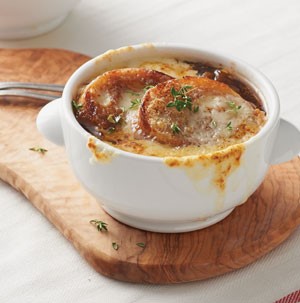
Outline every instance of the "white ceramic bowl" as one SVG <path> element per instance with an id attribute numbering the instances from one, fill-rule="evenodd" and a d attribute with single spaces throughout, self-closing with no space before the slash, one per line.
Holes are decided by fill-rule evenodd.
<path id="1" fill-rule="evenodd" d="M 279 120 L 279 101 L 276 91 L 268 79 L 257 70 L 242 61 L 224 55 L 187 46 L 160 44 L 143 44 L 107 52 L 87 62 L 72 75 L 65 87 L 62 99 L 51 102 L 42 109 L 37 120 L 38 129 L 49 139 L 58 144 L 64 144 L 71 165 L 79 181 L 99 202 L 108 213 L 118 220 L 132 226 L 147 230 L 161 232 L 184 232 L 203 228 L 222 220 L 237 206 L 246 201 L 262 182 L 270 164 L 287 160 L 297 154 L 300 149 L 300 133 L 290 123 Z M 192 61 L 202 61 L 220 64 L 231 69 L 254 87 L 262 99 L 267 115 L 267 122 L 259 133 L 243 144 L 234 145 L 221 151 L 201 157 L 189 156 L 178 159 L 167 159 L 133 154 L 115 148 L 97 139 L 83 129 L 74 117 L 71 102 L 81 84 L 106 70 L 126 66 L 126 61 L 135 58 L 145 58 L 154 56 L 170 56 Z M 87 146 L 88 140 L 92 140 L 103 160 L 95 161 L 93 153 Z"/>
<path id="2" fill-rule="evenodd" d="M 17 39 L 33 37 L 47 32 L 53 29 L 62 23 L 71 10 L 80 0 L 36 0 L 0 0 L 0 39 Z"/>

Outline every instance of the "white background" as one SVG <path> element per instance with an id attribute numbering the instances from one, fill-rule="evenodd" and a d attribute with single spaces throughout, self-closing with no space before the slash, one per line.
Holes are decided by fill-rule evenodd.
<path id="1" fill-rule="evenodd" d="M 0 41 L 0 47 L 40 47 L 63 48 L 94 56 L 112 48 L 144 42 L 175 42 L 191 44 L 200 47 L 222 51 L 240 58 L 255 66 L 268 76 L 275 86 L 281 99 L 281 116 L 300 128 L 300 0 L 253 0 L 249 1 L 231 0 L 226 1 L 210 0 L 160 0 L 145 1 L 139 0 L 83 0 L 74 10 L 60 27 L 50 33 L 32 39 L 15 41 Z M 122 302 L 126 303 L 133 302 L 249 302 L 262 303 L 271 302 L 300 287 L 300 228 L 295 232 L 285 243 L 255 263 L 239 271 L 206 281 L 170 286 L 136 285 L 111 280 L 96 273 L 79 255 L 72 246 L 24 197 L 0 181 L 0 302 L 65 302 Z"/>

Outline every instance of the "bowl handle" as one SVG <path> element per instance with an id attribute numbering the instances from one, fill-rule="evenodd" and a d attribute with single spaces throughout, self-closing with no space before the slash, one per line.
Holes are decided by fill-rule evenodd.
<path id="1" fill-rule="evenodd" d="M 271 164 L 277 164 L 291 160 L 295 156 L 299 155 L 300 151 L 300 131 L 292 124 L 284 119 L 280 119 L 280 123 L 277 136 L 274 144 L 273 151 L 271 157 Z"/>
<path id="2" fill-rule="evenodd" d="M 50 141 L 56 144 L 57 145 L 64 145 L 64 141 L 63 136 L 61 124 L 59 112 L 59 103 L 62 102 L 60 98 L 54 100 L 47 104 L 42 108 L 38 114 L 36 121 L 37 128 L 42 135 L 45 137 Z"/>

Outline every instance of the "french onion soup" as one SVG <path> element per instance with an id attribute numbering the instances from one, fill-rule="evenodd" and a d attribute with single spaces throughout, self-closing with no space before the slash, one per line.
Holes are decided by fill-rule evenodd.
<path id="1" fill-rule="evenodd" d="M 162 157 L 196 155 L 205 154 L 226 148 L 231 145 L 244 142 L 256 134 L 264 124 L 266 120 L 266 116 L 259 98 L 251 86 L 225 68 L 211 66 L 207 64 L 196 62 L 189 62 L 168 58 L 154 58 L 153 60 L 141 61 L 135 61 L 122 68 L 106 71 L 87 84 L 82 86 L 73 102 L 73 109 L 77 120 L 86 130 L 103 141 L 117 148 L 133 153 L 151 156 Z"/>

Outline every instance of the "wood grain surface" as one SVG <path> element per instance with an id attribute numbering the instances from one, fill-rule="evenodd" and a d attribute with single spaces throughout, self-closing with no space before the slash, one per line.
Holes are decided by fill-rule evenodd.
<path id="1" fill-rule="evenodd" d="M 180 234 L 163 234 L 141 231 L 127 226 L 118 222 L 105 213 L 94 199 L 82 189 L 70 170 L 63 148 L 58 147 L 45 140 L 36 130 L 35 119 L 42 104 L 33 100 L 1 98 L 0 105 L 0 150 L 1 154 L 0 165 L 0 178 L 20 191 L 57 227 L 79 252 L 98 272 L 115 279 L 133 282 L 163 283 L 174 283 L 200 280 L 219 275 L 246 266 L 274 248 L 287 238 L 300 223 L 300 158 L 271 168 L 264 182 L 246 203 L 235 209 L 231 215 L 221 222 L 203 230 Z M 27 81 L 63 84 L 75 69 L 89 58 L 88 57 L 63 50 L 47 49 L 31 49 L 7 50 L 1 49 L 0 54 L 0 81 Z M 88 222 L 92 219 L 100 219 L 108 224 L 108 232 L 99 232 Z M 49 150 L 45 155 L 28 150 L 33 146 L 40 146 Z M 119 249 L 115 250 L 112 245 L 113 241 L 119 244 Z M 146 244 L 144 248 L 137 246 L 138 241 Z"/>

